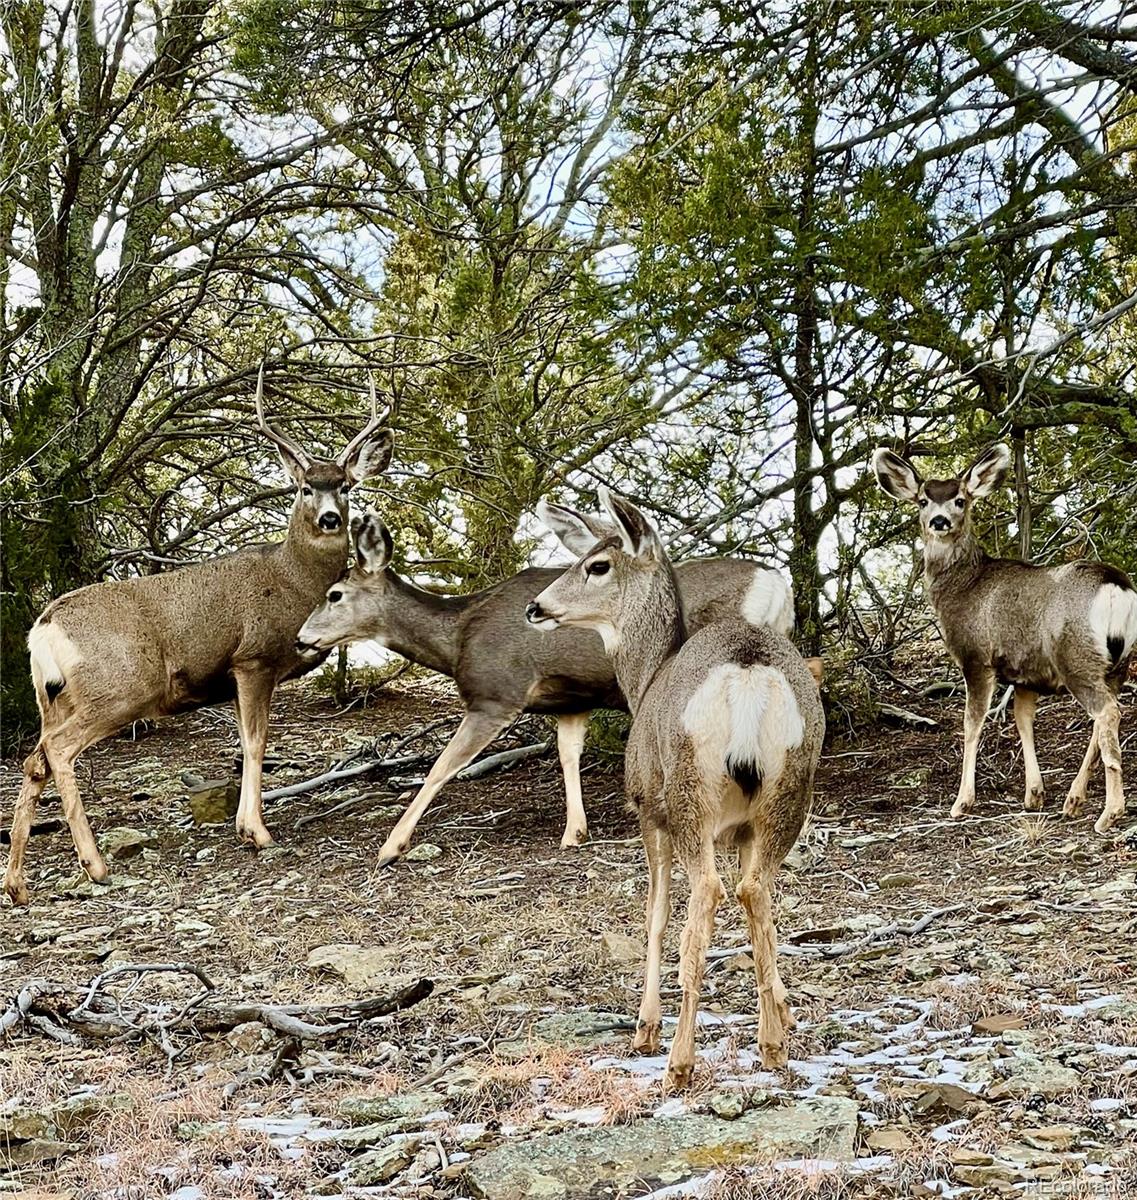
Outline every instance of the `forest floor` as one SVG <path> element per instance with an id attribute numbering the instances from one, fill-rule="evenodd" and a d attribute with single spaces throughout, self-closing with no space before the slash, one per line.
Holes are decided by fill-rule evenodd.
<path id="1" fill-rule="evenodd" d="M 434 993 L 405 1011 L 355 1024 L 321 1040 L 290 1040 L 253 1019 L 224 1034 L 201 1027 L 202 984 L 189 973 L 119 974 L 101 984 L 148 1033 L 125 1027 L 117 1041 L 81 1032 L 64 1045 L 51 1037 L 68 1022 L 17 1020 L 0 1037 L 0 1192 L 49 1197 L 489 1196 L 495 1200 L 695 1194 L 717 1197 L 1137 1196 L 1137 840 L 1133 816 L 1104 838 L 1091 829 L 1103 796 L 1099 772 L 1084 816 L 1064 819 L 1060 805 L 1083 752 L 1089 724 L 1068 699 L 1041 703 L 1037 736 L 1049 796 L 1043 814 L 1021 812 L 1021 756 L 1010 717 L 989 725 L 980 763 L 980 804 L 963 823 L 946 819 L 958 780 L 961 697 L 895 700 L 935 720 L 939 728 L 874 725 L 832 740 L 822 761 L 811 823 L 778 881 L 781 969 L 798 1019 L 787 1070 L 765 1073 L 754 1057 L 756 994 L 742 910 L 731 900 L 719 912 L 705 987 L 699 1065 L 690 1094 L 664 1094 L 661 1059 L 633 1056 L 628 1043 L 639 996 L 645 878 L 635 820 L 622 803 L 619 764 L 587 751 L 583 783 L 592 841 L 560 850 L 564 798 L 555 753 L 446 789 L 419 827 L 414 858 L 375 875 L 374 856 L 401 807 L 382 774 L 265 805 L 278 845 L 258 855 L 236 843 L 230 824 L 195 825 L 180 775 L 234 776 L 236 736 L 229 710 L 211 710 L 118 737 L 85 755 L 79 779 L 95 831 L 120 847 L 107 887 L 84 881 L 54 799 L 44 802 L 30 847 L 31 908 L 0 907 L 0 1018 L 31 980 L 45 978 L 77 992 L 116 964 L 194 964 L 226 1003 L 332 1004 L 386 993 L 425 977 Z M 344 712 L 308 683 L 283 688 L 275 704 L 268 788 L 312 776 L 385 733 L 443 739 L 458 721 L 454 694 L 438 684 L 413 683 Z M 686 885 L 676 880 L 664 997 L 665 1015 L 677 1012 L 676 962 Z M 1137 713 L 1129 690 L 1122 752 L 1137 762 Z M 545 723 L 531 718 L 509 735 L 513 746 L 547 737 Z M 0 784 L 6 826 L 19 767 L 7 761 Z M 364 793 L 366 803 L 326 816 L 333 804 Z M 723 860 L 730 895 L 736 868 Z"/>

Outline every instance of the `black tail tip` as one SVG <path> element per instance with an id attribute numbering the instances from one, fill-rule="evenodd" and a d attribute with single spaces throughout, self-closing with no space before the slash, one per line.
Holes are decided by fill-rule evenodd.
<path id="1" fill-rule="evenodd" d="M 726 765 L 728 775 L 746 795 L 754 795 L 760 788 L 762 781 L 762 774 L 757 765 L 753 760 L 740 761 L 728 758 Z"/>
<path id="2" fill-rule="evenodd" d="M 65 687 L 65 683 L 60 681 L 50 680 L 45 682 L 44 686 L 49 702 L 53 702 Z"/>
<path id="3" fill-rule="evenodd" d="M 1120 635 L 1112 634 L 1107 637 L 1106 646 L 1112 665 L 1116 666 L 1120 664 L 1124 648 L 1124 640 Z"/>

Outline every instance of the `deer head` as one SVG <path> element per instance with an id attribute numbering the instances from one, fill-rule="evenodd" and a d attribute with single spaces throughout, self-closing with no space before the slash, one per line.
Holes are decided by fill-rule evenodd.
<path id="1" fill-rule="evenodd" d="M 652 578 L 667 559 L 657 531 L 637 507 L 602 486 L 597 493 L 601 504 L 611 522 L 588 520 L 569 510 L 546 504 L 537 511 L 550 525 L 567 548 L 575 550 L 585 539 L 577 521 L 583 524 L 593 540 L 578 561 L 526 606 L 527 621 L 539 629 L 550 630 L 563 625 L 597 629 L 610 653 L 619 644 L 626 614 L 639 605 L 650 590 Z M 577 520 L 565 523 L 561 516 L 567 512 Z"/>
<path id="2" fill-rule="evenodd" d="M 308 531 L 316 537 L 341 536 L 347 521 L 349 491 L 357 482 L 377 476 L 387 469 L 392 455 L 393 435 L 385 423 L 389 413 L 378 414 L 376 394 L 373 381 L 369 380 L 371 419 L 334 461 L 311 457 L 299 446 L 266 422 L 263 409 L 264 369 L 263 363 L 258 376 L 255 404 L 258 430 L 276 446 L 283 466 L 297 488 L 292 516 L 300 519 Z"/>
<path id="3" fill-rule="evenodd" d="M 895 499 L 916 504 L 919 510 L 922 535 L 927 546 L 958 541 L 970 531 L 971 508 L 974 500 L 989 495 L 1001 485 L 1010 466 L 1011 452 L 1007 445 L 1000 443 L 989 448 L 961 475 L 956 478 L 923 480 L 909 462 L 890 450 L 882 448 L 875 451 L 872 461 L 875 474 L 882 489 Z"/>
<path id="4" fill-rule="evenodd" d="M 375 512 L 369 510 L 364 516 L 353 518 L 352 527 L 357 563 L 344 577 L 329 588 L 321 605 L 311 613 L 297 635 L 297 651 L 305 655 L 325 652 L 341 644 L 369 638 L 381 643 L 385 642 L 385 573 L 393 554 L 393 540 L 388 529 Z"/>

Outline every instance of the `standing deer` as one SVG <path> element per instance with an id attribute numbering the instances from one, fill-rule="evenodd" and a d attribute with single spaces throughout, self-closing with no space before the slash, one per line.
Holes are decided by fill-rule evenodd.
<path id="1" fill-rule="evenodd" d="M 1011 456 L 1008 446 L 999 443 L 986 451 L 958 478 L 922 480 L 911 464 L 888 449 L 877 449 L 872 463 L 881 488 L 893 498 L 917 504 L 924 547 L 925 585 L 951 655 L 963 671 L 966 687 L 963 769 L 959 791 L 950 815 L 959 819 L 974 806 L 976 761 L 982 731 L 997 680 L 1014 686 L 1014 716 L 1023 749 L 1026 778 L 1025 809 L 1041 809 L 1045 790 L 1035 751 L 1033 726 L 1038 694 L 1068 689 L 1095 722 L 1085 757 L 1065 802 L 1064 814 L 1077 816 L 1085 801 L 1090 773 L 1100 750 L 1106 773 L 1106 801 L 1094 828 L 1102 834 L 1123 816 L 1125 810 L 1119 740 L 1119 692 L 1137 636 L 1137 593 L 1125 573 L 1112 565 L 1082 560 L 1049 567 L 986 555 L 971 529 L 972 502 L 997 490 L 1008 472 Z"/>
<path id="2" fill-rule="evenodd" d="M 587 822 L 582 800 L 579 765 L 590 709 L 627 707 L 598 637 L 582 630 L 539 635 L 526 625 L 523 606 L 533 593 L 558 576 L 562 568 L 528 569 L 483 591 L 463 596 L 440 596 L 418 588 L 389 569 L 393 548 L 392 536 L 375 513 L 354 522 L 357 565 L 328 591 L 324 603 L 310 616 L 297 636 L 301 653 L 325 653 L 339 644 L 370 638 L 413 661 L 454 678 L 466 711 L 460 726 L 380 850 L 378 866 L 386 866 L 407 851 L 415 827 L 440 789 L 526 710 L 558 717 L 558 748 L 566 788 L 566 822 L 561 847 L 575 846 L 587 838 Z M 712 559 L 687 562 L 678 568 L 694 626 L 740 611 L 756 624 L 770 623 L 788 633 L 792 625 L 792 594 L 780 574 L 741 560 Z M 544 504 L 538 511 L 569 547 L 590 546 L 611 531 L 606 525 L 562 506 Z"/>
<path id="3" fill-rule="evenodd" d="M 805 662 L 782 633 L 732 614 L 689 633 L 677 577 L 654 527 L 634 505 L 601 489 L 599 498 L 618 531 L 598 541 L 528 605 L 527 618 L 539 628 L 566 626 L 594 630 L 601 635 L 634 718 L 625 757 L 626 793 L 639 814 L 648 867 L 646 968 L 634 1049 L 656 1053 L 661 1031 L 660 976 L 673 852 L 689 876 L 691 895 L 680 949 L 681 1010 L 666 1069 L 669 1086 L 682 1087 L 689 1083 L 694 1065 L 694 1037 L 703 973 L 716 910 L 726 895 L 715 865 L 715 841 L 736 846 L 743 875 L 736 891 L 748 917 L 760 1004 L 759 1046 L 764 1066 L 787 1063 L 787 1034 L 794 1024 L 776 962 L 777 941 L 771 908 L 772 878 L 801 829 L 809 805 L 824 732 L 824 718 L 817 685 Z"/>
<path id="4" fill-rule="evenodd" d="M 28 903 L 23 861 L 35 806 L 49 778 L 54 777 L 80 862 L 90 878 L 100 882 L 108 875 L 81 802 L 75 775 L 75 760 L 82 752 L 132 722 L 235 700 L 243 755 L 242 780 L 236 826 L 239 837 L 261 849 L 273 842 L 262 816 L 261 780 L 271 696 L 278 682 L 307 672 L 318 660 L 296 654 L 295 635 L 309 611 L 346 564 L 348 491 L 356 483 L 384 472 L 391 458 L 392 434 L 376 414 L 373 391 L 371 420 L 333 462 L 311 456 L 266 423 L 263 416 L 263 367 L 255 393 L 258 430 L 274 444 L 297 490 L 284 542 L 257 546 L 160 574 L 99 583 L 65 594 L 49 604 L 28 633 L 31 668 L 41 720 L 40 738 L 24 764 L 24 780 L 14 810 L 5 889 L 16 904 Z"/>

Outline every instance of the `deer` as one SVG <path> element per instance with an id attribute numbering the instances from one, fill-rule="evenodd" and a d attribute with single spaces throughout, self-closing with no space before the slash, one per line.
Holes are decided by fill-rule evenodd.
<path id="1" fill-rule="evenodd" d="M 638 814 L 648 868 L 645 975 L 633 1049 L 657 1054 L 661 1035 L 660 979 L 673 856 L 678 858 L 690 882 L 690 900 L 680 946 L 681 1007 L 667 1062 L 666 1083 L 674 1089 L 688 1086 L 695 1065 L 694 1038 L 704 969 L 716 911 L 726 896 L 714 859 L 716 842 L 736 848 L 742 875 L 736 891 L 749 924 L 759 1000 L 759 1049 L 763 1064 L 774 1069 L 788 1062 L 787 1035 L 795 1023 L 777 967 L 771 888 L 777 869 L 796 840 L 807 815 L 825 727 L 818 685 L 810 669 L 783 632 L 768 625 L 754 625 L 736 611 L 695 629 L 688 625 L 679 578 L 652 523 L 633 503 L 602 488 L 598 496 L 616 531 L 598 540 L 529 602 L 525 616 L 538 629 L 582 629 L 599 633 L 633 717 L 625 758 L 625 792 Z"/>
<path id="2" fill-rule="evenodd" d="M 1125 815 L 1120 746 L 1120 691 L 1137 637 L 1137 593 L 1125 571 L 1107 563 L 1079 560 L 1051 566 L 987 555 L 972 530 L 972 504 L 1000 488 L 1011 464 L 1010 448 L 1001 442 L 984 451 L 959 477 L 923 480 L 908 461 L 887 448 L 876 449 L 871 463 L 880 486 L 891 498 L 917 505 L 924 550 L 925 589 L 952 658 L 961 669 L 965 680 L 964 747 L 961 783 L 950 815 L 958 820 L 972 810 L 976 797 L 975 773 L 982 732 L 997 680 L 1014 688 L 1014 717 L 1022 747 L 1025 772 L 1024 809 L 1037 812 L 1044 804 L 1044 786 L 1035 749 L 1034 724 L 1038 696 L 1067 690 L 1094 721 L 1088 748 L 1065 801 L 1063 814 L 1077 817 L 1085 803 L 1089 780 L 1099 752 L 1105 767 L 1106 798 L 1094 830 L 1103 834 Z"/>
<path id="3" fill-rule="evenodd" d="M 378 868 L 389 866 L 408 850 L 415 828 L 440 790 L 524 711 L 556 716 L 558 751 L 566 795 L 566 821 L 560 847 L 574 847 L 588 839 L 579 764 L 592 708 L 627 709 L 599 638 L 584 630 L 538 635 L 524 620 L 524 606 L 532 594 L 560 574 L 560 568 L 529 568 L 480 592 L 446 597 L 419 588 L 390 569 L 395 543 L 379 515 L 371 511 L 353 522 L 356 565 L 328 590 L 323 604 L 313 612 L 296 636 L 300 653 L 325 654 L 338 645 L 369 638 L 412 661 L 454 678 L 465 711 L 461 723 L 379 851 Z M 702 559 L 681 564 L 679 571 L 692 624 L 706 623 L 728 612 L 743 612 L 757 624 L 770 623 L 787 632 L 793 623 L 792 593 L 779 573 L 740 559 Z M 562 505 L 542 504 L 539 512 L 568 546 L 590 546 L 609 531 L 603 523 Z"/>
<path id="4" fill-rule="evenodd" d="M 255 394 L 256 431 L 274 445 L 296 491 L 284 541 L 254 546 L 158 574 L 98 582 L 52 600 L 34 623 L 28 636 L 31 670 L 41 721 L 38 743 L 23 764 L 23 781 L 14 809 L 4 889 L 16 905 L 29 903 L 23 861 L 35 807 L 49 779 L 54 778 L 80 863 L 92 881 L 104 882 L 108 869 L 94 838 L 76 783 L 75 762 L 82 752 L 132 723 L 230 701 L 235 702 L 243 760 L 236 833 L 259 850 L 273 843 L 262 813 L 261 782 L 271 700 L 277 684 L 305 673 L 320 661 L 296 654 L 295 636 L 309 611 L 343 570 L 348 557 L 348 496 L 352 487 L 387 470 L 394 442 L 385 415 L 377 415 L 373 386 L 371 418 L 334 461 L 313 456 L 268 424 L 263 413 L 264 369 L 261 365 Z"/>

